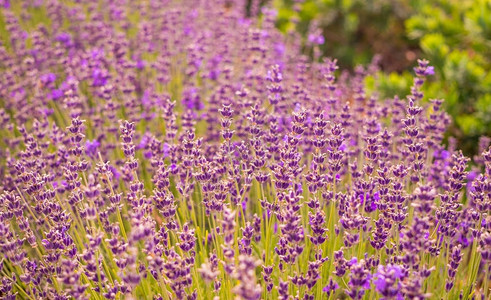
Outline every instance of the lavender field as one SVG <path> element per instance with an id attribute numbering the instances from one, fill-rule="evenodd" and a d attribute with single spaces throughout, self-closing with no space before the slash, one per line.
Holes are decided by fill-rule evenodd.
<path id="1" fill-rule="evenodd" d="M 245 14 L 246 0 L 86 0 L 1 0 L 0 19 L 0 299 L 351 299 L 491 299 L 491 139 L 482 136 L 476 157 L 464 157 L 457 142 L 442 143 L 451 120 L 443 108 L 444 99 L 426 99 L 422 86 L 435 73 L 431 62 L 421 59 L 414 65 L 412 93 L 384 100 L 375 89 L 367 89 L 366 78 L 378 72 L 378 62 L 349 71 L 339 69 L 335 58 L 314 59 L 303 54 L 304 42 L 296 33 L 284 34 L 275 28 L 277 13 L 271 5 L 261 6 L 258 16 Z M 308 39 L 314 52 L 324 37 L 312 35 Z"/>

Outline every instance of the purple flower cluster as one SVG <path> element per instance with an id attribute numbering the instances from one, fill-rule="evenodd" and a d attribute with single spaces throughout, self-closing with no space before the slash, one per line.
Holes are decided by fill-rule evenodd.
<path id="1" fill-rule="evenodd" d="M 483 137 L 480 143 L 481 155 L 467 159 L 451 139 L 447 148 L 442 144 L 450 121 L 439 99 L 426 99 L 423 92 L 426 78 L 435 72 L 427 60 L 419 60 L 410 94 L 385 100 L 365 88 L 366 78 L 376 78 L 376 59 L 369 67 L 358 66 L 353 73 L 338 70 L 335 59 L 312 59 L 301 54 L 302 46 L 325 43 L 314 23 L 306 40 L 294 33 L 284 35 L 275 29 L 276 12 L 263 1 L 228 0 L 140 1 L 115 0 L 65 1 L 58 0 L 6 2 L 0 9 L 0 299 L 362 299 L 491 298 L 491 139 Z"/>

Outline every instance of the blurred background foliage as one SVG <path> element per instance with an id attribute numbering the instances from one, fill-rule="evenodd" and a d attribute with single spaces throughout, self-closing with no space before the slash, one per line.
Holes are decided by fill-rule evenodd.
<path id="1" fill-rule="evenodd" d="M 446 109 L 453 119 L 453 125 L 447 135 L 456 137 L 460 147 L 468 156 L 477 152 L 478 138 L 483 135 L 491 136 L 491 0 L 308 0 L 304 1 L 284 0 L 274 0 L 273 4 L 278 11 L 277 26 L 284 32 L 296 31 L 302 36 L 304 49 L 307 54 L 312 54 L 312 43 L 309 37 L 315 34 L 322 34 L 324 41 L 315 46 L 323 57 L 337 58 L 342 68 L 353 69 L 356 65 L 369 63 L 375 54 L 379 54 L 381 71 L 376 75 L 381 79 L 377 91 L 383 97 L 403 96 L 409 93 L 412 77 L 412 70 L 418 58 L 427 58 L 435 68 L 435 75 L 425 86 L 425 99 L 441 98 L 445 100 Z"/>

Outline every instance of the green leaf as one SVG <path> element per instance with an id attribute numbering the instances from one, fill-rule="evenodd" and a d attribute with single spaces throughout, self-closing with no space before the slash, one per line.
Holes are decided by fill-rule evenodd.
<path id="1" fill-rule="evenodd" d="M 460 115 L 456 117 L 456 120 L 457 124 L 461 129 L 464 135 L 474 135 L 479 133 L 480 132 L 483 125 L 481 121 L 474 116 L 467 114 L 463 114 L 465 115 Z"/>

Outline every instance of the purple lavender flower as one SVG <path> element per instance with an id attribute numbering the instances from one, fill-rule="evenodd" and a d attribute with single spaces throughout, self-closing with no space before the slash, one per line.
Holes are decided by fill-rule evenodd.
<path id="1" fill-rule="evenodd" d="M 316 45 L 320 45 L 324 44 L 325 41 L 324 36 L 323 36 L 319 33 L 315 32 L 317 33 L 310 33 L 308 37 L 308 41 L 312 44 Z"/>
<path id="2" fill-rule="evenodd" d="M 374 276 L 373 283 L 375 286 L 377 291 L 385 298 L 382 299 L 403 299 L 400 286 L 401 285 L 397 282 L 404 277 L 403 269 L 398 265 L 389 265 L 384 266 L 379 264 L 377 271 Z"/>
<path id="3" fill-rule="evenodd" d="M 92 157 L 96 157 L 97 155 L 98 147 L 100 146 L 100 142 L 96 140 L 91 141 L 87 140 L 85 144 L 85 152 L 88 156 Z"/>

